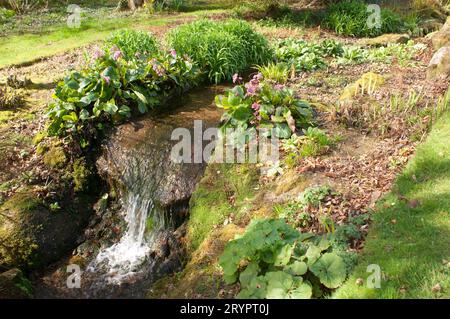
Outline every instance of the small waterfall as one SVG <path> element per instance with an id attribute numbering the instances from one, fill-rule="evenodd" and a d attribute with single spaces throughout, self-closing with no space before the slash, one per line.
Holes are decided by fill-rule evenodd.
<path id="1" fill-rule="evenodd" d="M 128 193 L 124 202 L 125 211 L 125 220 L 128 226 L 127 230 L 119 242 L 104 250 L 99 253 L 96 258 L 90 266 L 89 270 L 94 271 L 98 265 L 105 265 L 108 270 L 107 276 L 108 282 L 120 284 L 125 279 L 133 275 L 148 258 L 152 248 L 151 244 L 152 240 L 146 240 L 145 235 L 146 225 L 149 214 L 154 213 L 154 205 L 152 200 L 148 198 L 144 198 L 140 194 Z"/>
<path id="2" fill-rule="evenodd" d="M 98 169 L 107 177 L 122 198 L 122 210 L 127 228 L 118 242 L 107 248 L 103 248 L 88 266 L 87 271 L 94 274 L 102 281 L 115 285 L 135 282 L 139 278 L 148 277 L 151 281 L 154 274 L 158 275 L 173 268 L 180 261 L 180 250 L 173 240 L 173 233 L 185 216 L 186 205 L 197 183 L 203 174 L 205 163 L 177 163 L 171 160 L 171 149 L 177 141 L 172 139 L 172 132 L 177 128 L 188 128 L 191 136 L 194 136 L 194 121 L 203 118 L 204 129 L 215 126 L 219 122 L 220 114 L 211 103 L 216 93 L 215 89 L 201 90 L 190 96 L 183 107 L 158 117 L 148 116 L 131 123 L 119 126 L 105 145 L 103 154 L 97 162 Z"/>

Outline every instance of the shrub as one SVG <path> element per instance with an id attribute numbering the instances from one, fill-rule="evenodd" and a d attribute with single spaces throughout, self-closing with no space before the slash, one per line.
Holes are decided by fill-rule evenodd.
<path id="1" fill-rule="evenodd" d="M 175 51 L 160 53 L 152 57 L 141 57 L 127 61 L 123 58 L 120 50 L 115 49 L 105 54 L 102 50 L 94 51 L 92 63 L 84 70 L 72 72 L 58 83 L 54 96 L 56 101 L 49 106 L 47 115 L 51 121 L 48 128 L 49 135 L 71 135 L 84 147 L 96 136 L 97 130 L 101 130 L 104 123 L 120 121 L 137 112 L 143 113 L 160 105 L 172 96 L 183 92 L 196 84 L 198 79 L 198 69 L 191 61 L 178 55 Z"/>
<path id="2" fill-rule="evenodd" d="M 397 14 L 390 10 L 385 8 L 381 9 L 381 28 L 367 26 L 368 17 L 372 14 L 367 11 L 367 5 L 364 1 L 358 0 L 346 0 L 330 4 L 324 14 L 323 21 L 324 26 L 335 31 L 336 33 L 345 35 L 356 36 L 376 36 L 385 33 L 389 33 L 398 32 L 402 29 L 403 25 L 401 17 Z"/>
<path id="3" fill-rule="evenodd" d="M 312 120 L 312 110 L 309 104 L 304 101 L 297 99 L 294 95 L 293 90 L 279 84 L 273 84 L 263 80 L 261 73 L 254 76 L 252 80 L 244 85 L 237 85 L 225 95 L 217 95 L 215 101 L 217 106 L 226 110 L 222 117 L 222 129 L 231 128 L 236 128 L 240 130 L 246 130 L 250 128 L 257 128 L 270 130 L 276 136 L 280 138 L 288 138 L 300 127 L 305 127 L 310 125 Z"/>
<path id="4" fill-rule="evenodd" d="M 218 83 L 224 80 L 230 80 L 233 74 L 244 71 L 253 65 L 266 63 L 271 57 L 272 53 L 267 41 L 263 36 L 255 32 L 247 22 L 238 20 L 230 20 L 223 22 L 218 22 L 207 20 L 201 20 L 189 24 L 183 25 L 170 32 L 168 36 L 168 42 L 170 46 L 182 54 L 186 54 L 191 57 L 200 67 L 209 81 Z"/>
<path id="5" fill-rule="evenodd" d="M 227 283 L 233 283 L 239 280 L 241 288 L 238 298 L 251 298 L 302 299 L 320 296 L 325 292 L 338 287 L 343 283 L 347 275 L 345 262 L 333 249 L 330 242 L 308 233 L 301 233 L 285 223 L 283 219 L 261 219 L 252 221 L 242 236 L 228 243 L 219 261 L 224 273 L 224 278 Z"/>
<path id="6" fill-rule="evenodd" d="M 123 29 L 113 33 L 106 41 L 106 49 L 109 50 L 115 46 L 123 53 L 125 59 L 129 60 L 134 58 L 138 54 L 149 55 L 153 55 L 157 53 L 159 49 L 155 37 L 151 33 L 135 30 Z"/>

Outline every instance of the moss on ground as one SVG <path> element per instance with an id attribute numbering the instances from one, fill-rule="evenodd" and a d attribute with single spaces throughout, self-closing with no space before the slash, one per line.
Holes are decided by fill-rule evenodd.
<path id="1" fill-rule="evenodd" d="M 66 155 L 62 146 L 60 146 L 58 142 L 55 142 L 50 144 L 44 153 L 43 160 L 46 165 L 52 168 L 60 168 L 64 166 L 67 160 L 67 159 Z"/>
<path id="2" fill-rule="evenodd" d="M 191 252 L 197 249 L 213 228 L 224 223 L 225 220 L 233 214 L 233 217 L 237 219 L 243 216 L 248 209 L 255 193 L 255 189 L 258 184 L 258 170 L 255 165 L 243 164 L 238 165 L 232 164 L 214 164 L 207 167 L 204 177 L 199 184 L 190 201 L 190 217 L 188 223 L 187 247 Z"/>

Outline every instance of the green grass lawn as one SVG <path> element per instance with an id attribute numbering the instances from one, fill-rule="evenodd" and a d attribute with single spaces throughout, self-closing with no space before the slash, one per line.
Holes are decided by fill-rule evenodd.
<path id="1" fill-rule="evenodd" d="M 398 178 L 391 193 L 381 200 L 375 213 L 373 220 L 359 264 L 346 284 L 334 293 L 334 298 L 450 298 L 450 271 L 447 264 L 450 258 L 450 111 L 447 110 L 435 125 L 426 141 L 417 148 L 416 154 L 404 171 Z M 365 280 L 371 274 L 366 272 L 368 264 L 378 264 L 382 270 L 381 289 L 367 288 Z M 364 284 L 360 285 L 355 284 L 358 278 L 364 279 Z M 433 289 L 439 283 L 440 289 Z"/>
<path id="2" fill-rule="evenodd" d="M 93 42 L 101 40 L 108 36 L 112 31 L 122 28 L 144 28 L 150 26 L 166 25 L 175 20 L 195 16 L 199 16 L 223 12 L 225 10 L 203 10 L 167 15 L 155 15 L 139 14 L 131 16 L 112 18 L 108 17 L 102 18 L 87 18 L 82 20 L 80 29 L 73 29 L 68 27 L 64 24 L 57 25 L 37 33 L 7 36 L 0 39 L 0 68 L 14 64 L 19 64 L 29 62 L 40 58 L 54 55 L 74 48 L 81 47 Z"/>

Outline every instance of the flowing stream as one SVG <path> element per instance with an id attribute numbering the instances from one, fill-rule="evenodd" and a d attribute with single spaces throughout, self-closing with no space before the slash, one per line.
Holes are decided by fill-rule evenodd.
<path id="1" fill-rule="evenodd" d="M 178 102 L 182 105 L 163 115 L 145 117 L 133 122 L 122 125 L 114 132 L 104 147 L 103 154 L 97 162 L 100 174 L 109 182 L 111 188 L 116 189 L 120 195 L 122 204 L 122 213 L 127 226 L 119 241 L 108 247 L 103 247 L 87 267 L 86 271 L 97 275 L 98 279 L 114 286 L 139 280 L 152 274 L 168 272 L 167 260 L 176 258 L 175 248 L 170 245 L 172 239 L 168 237 L 187 217 L 187 203 L 197 183 L 203 175 L 205 163 L 174 163 L 170 157 L 172 146 L 179 141 L 171 141 L 171 134 L 175 128 L 186 128 L 194 135 L 194 120 L 202 120 L 203 129 L 217 126 L 221 114 L 212 103 L 214 97 L 221 88 L 215 87 L 192 91 Z"/>

